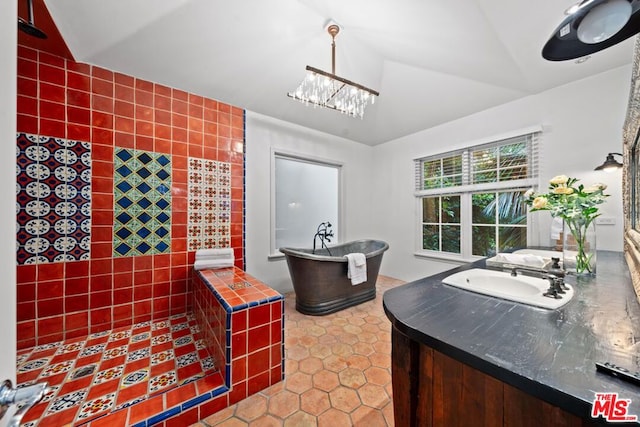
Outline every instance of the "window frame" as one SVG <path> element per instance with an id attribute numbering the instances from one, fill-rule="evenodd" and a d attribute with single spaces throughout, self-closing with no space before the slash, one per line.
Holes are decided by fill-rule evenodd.
<path id="1" fill-rule="evenodd" d="M 472 197 L 473 193 L 516 191 L 525 191 L 531 188 L 538 188 L 539 178 L 540 151 L 542 143 L 542 126 L 536 126 L 504 134 L 467 144 L 458 150 L 436 153 L 414 159 L 415 177 L 415 187 L 414 194 L 416 206 L 415 249 L 414 253 L 415 257 L 431 258 L 461 262 L 469 262 L 484 258 L 486 256 L 477 256 L 472 254 Z M 509 145 L 510 139 L 531 136 L 531 143 L 530 156 L 527 160 L 531 171 L 529 177 L 522 179 L 476 184 L 470 184 L 469 180 L 473 173 L 469 160 L 472 151 L 495 145 Z M 450 195 L 460 195 L 460 254 L 423 249 L 423 198 L 431 196 L 447 196 Z M 424 180 L 423 171 L 423 162 L 435 159 L 449 157 L 455 153 L 463 153 L 463 184 L 459 186 L 424 189 L 419 187 Z M 535 244 L 537 233 L 537 221 L 527 210 L 527 245 Z"/>
<path id="2" fill-rule="evenodd" d="M 344 163 L 336 160 L 318 157 L 280 149 L 271 148 L 270 187 L 270 244 L 268 258 L 270 260 L 284 259 L 285 255 L 279 251 L 276 245 L 276 227 L 277 221 L 276 214 L 276 190 L 277 186 L 276 177 L 276 160 L 277 158 L 335 168 L 338 176 L 337 191 L 337 203 L 338 213 L 337 234 L 332 241 L 332 245 L 344 240 L 345 231 L 344 202 L 344 180 L 345 167 Z M 312 247 L 311 235 L 308 247 Z"/>

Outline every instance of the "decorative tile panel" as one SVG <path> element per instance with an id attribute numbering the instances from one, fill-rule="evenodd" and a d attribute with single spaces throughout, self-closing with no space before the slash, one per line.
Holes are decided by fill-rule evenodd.
<path id="1" fill-rule="evenodd" d="M 230 163 L 194 158 L 189 158 L 188 183 L 188 247 L 189 251 L 205 248 L 223 248 L 230 247 L 231 205 L 231 167 Z"/>
<path id="2" fill-rule="evenodd" d="M 18 265 L 89 259 L 91 219 L 91 154 L 90 143 L 21 133 L 17 133 L 16 193 L 17 235 L 17 261 Z"/>
<path id="3" fill-rule="evenodd" d="M 171 235 L 171 155 L 135 150 L 117 148 L 115 152 L 114 175 L 114 257 L 170 253 Z"/>

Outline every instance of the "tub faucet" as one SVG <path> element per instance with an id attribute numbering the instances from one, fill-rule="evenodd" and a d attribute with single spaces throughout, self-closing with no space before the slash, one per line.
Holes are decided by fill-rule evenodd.
<path id="1" fill-rule="evenodd" d="M 316 246 L 316 239 L 319 238 L 321 243 L 321 247 L 326 249 L 331 257 L 331 253 L 325 242 L 331 242 L 331 239 L 334 235 L 331 229 L 332 226 L 330 222 L 326 221 L 328 222 L 323 222 L 317 227 L 317 231 L 313 239 L 313 249 L 312 253 L 315 254 Z"/>

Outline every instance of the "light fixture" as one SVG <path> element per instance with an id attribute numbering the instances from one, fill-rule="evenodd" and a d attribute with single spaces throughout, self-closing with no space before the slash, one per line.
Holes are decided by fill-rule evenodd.
<path id="1" fill-rule="evenodd" d="M 632 10 L 631 4 L 626 0 L 609 0 L 611 1 L 599 4 L 590 9 L 578 25 L 577 30 L 577 38 L 584 43 L 591 44 L 599 43 L 610 38 L 623 28 L 629 20 Z"/>
<path id="2" fill-rule="evenodd" d="M 546 59 L 553 61 L 559 61 L 578 58 L 594 53 L 614 45 L 632 36 L 640 31 L 640 13 L 637 13 L 640 8 L 640 2 L 633 0 L 584 0 L 568 8 L 565 12 L 566 16 L 547 42 L 542 51 L 542 56 Z"/>
<path id="3" fill-rule="evenodd" d="M 307 74 L 296 90 L 286 95 L 305 104 L 334 109 L 350 116 L 363 118 L 365 108 L 369 103 L 373 104 L 379 93 L 376 91 L 338 76 L 335 73 L 335 38 L 341 28 L 335 24 L 331 24 L 326 28 L 332 39 L 332 71 L 329 73 L 310 66 L 306 66 Z"/>
<path id="4" fill-rule="evenodd" d="M 621 153 L 608 153 L 605 162 L 593 170 L 599 171 L 601 170 L 607 172 L 612 172 L 623 167 L 623 165 L 614 159 L 614 155 L 623 156 Z"/>

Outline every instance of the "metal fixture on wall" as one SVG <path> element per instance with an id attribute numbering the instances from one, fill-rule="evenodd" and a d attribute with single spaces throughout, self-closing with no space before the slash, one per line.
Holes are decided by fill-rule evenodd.
<path id="1" fill-rule="evenodd" d="M 583 0 L 566 10 L 566 16 L 554 32 L 543 48 L 542 55 L 546 60 L 559 61 L 578 58 L 603 50 L 627 39 L 640 31 L 640 0 Z"/>
<path id="2" fill-rule="evenodd" d="M 305 104 L 333 109 L 354 117 L 363 118 L 365 108 L 369 103 L 373 104 L 379 92 L 335 75 L 335 38 L 341 28 L 335 24 L 331 24 L 326 28 L 332 39 L 332 71 L 329 73 L 310 66 L 306 66 L 307 74 L 296 90 L 286 95 Z"/>
<path id="3" fill-rule="evenodd" d="M 28 21 L 26 21 L 18 16 L 18 28 L 25 33 L 38 38 L 42 39 L 46 39 L 47 37 L 46 33 L 34 25 L 34 17 L 32 0 L 27 0 Z"/>
<path id="4" fill-rule="evenodd" d="M 594 169 L 594 170 L 599 171 L 601 170 L 607 172 L 612 172 L 623 167 L 623 165 L 614 159 L 614 155 L 623 156 L 621 153 L 608 153 L 605 162 Z"/>

